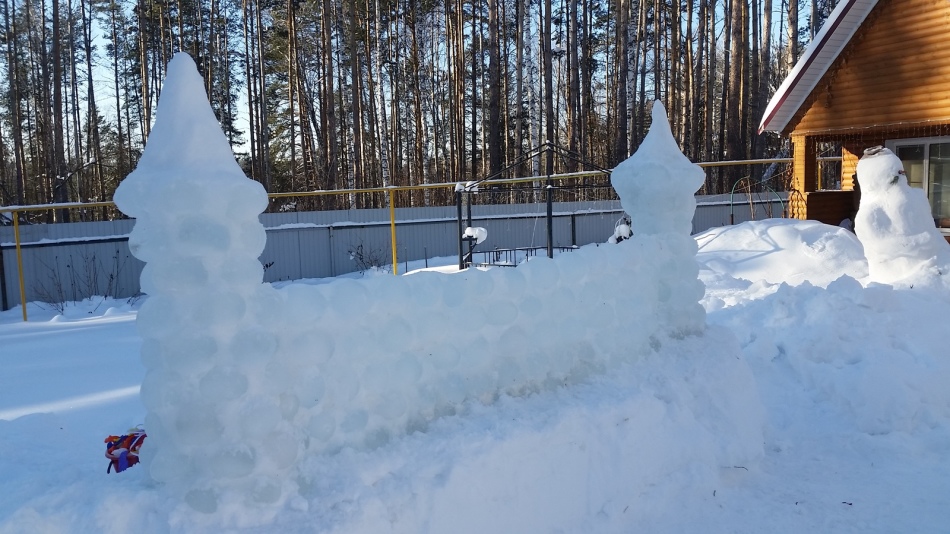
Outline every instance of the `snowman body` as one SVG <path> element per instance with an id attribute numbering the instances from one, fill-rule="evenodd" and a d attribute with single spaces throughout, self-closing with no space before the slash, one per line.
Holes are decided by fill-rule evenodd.
<path id="1" fill-rule="evenodd" d="M 857 235 L 864 247 L 869 266 L 870 279 L 876 282 L 893 284 L 905 281 L 910 283 L 922 276 L 942 275 L 950 270 L 950 246 L 935 226 L 928 201 L 923 191 L 909 186 L 900 159 L 885 147 L 867 150 L 857 165 L 857 175 L 861 190 L 861 199 L 854 226 Z"/>

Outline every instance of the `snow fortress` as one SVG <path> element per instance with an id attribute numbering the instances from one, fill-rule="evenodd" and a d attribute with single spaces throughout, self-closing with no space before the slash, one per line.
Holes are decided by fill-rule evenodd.
<path id="1" fill-rule="evenodd" d="M 296 495 L 295 469 L 304 457 L 331 455 L 345 448 L 377 448 L 408 432 L 424 432 L 434 419 L 454 414 L 471 402 L 491 403 L 501 395 L 523 395 L 576 383 L 646 357 L 667 339 L 702 333 L 706 315 L 698 302 L 703 295 L 689 223 L 695 207 L 693 196 L 704 174 L 677 151 L 661 104 L 654 105 L 653 126 L 640 151 L 615 171 L 612 180 L 633 223 L 634 237 L 616 245 L 588 247 L 552 259 L 538 258 L 514 269 L 470 270 L 451 275 L 432 273 L 354 280 L 283 290 L 264 284 L 258 259 L 266 236 L 256 217 L 267 207 L 265 190 L 242 174 L 206 100 L 195 65 L 186 54 L 177 54 L 170 64 L 157 109 L 157 118 L 138 168 L 120 185 L 114 199 L 122 211 L 138 220 L 129 241 L 134 254 L 147 263 L 141 285 L 149 295 L 137 318 L 143 340 L 142 360 L 148 371 L 140 394 L 148 413 L 145 423 L 149 436 L 141 456 L 150 476 L 181 496 L 195 510 L 211 513 L 223 506 L 270 506 Z M 662 206 L 654 200 L 659 192 L 666 196 Z"/>

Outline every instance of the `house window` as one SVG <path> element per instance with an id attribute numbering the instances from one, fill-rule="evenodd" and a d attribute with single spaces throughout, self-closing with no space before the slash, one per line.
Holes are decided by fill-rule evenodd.
<path id="1" fill-rule="evenodd" d="M 937 138 L 905 139 L 888 141 L 887 146 L 902 160 L 909 185 L 923 189 L 930 203 L 933 217 L 938 228 L 944 229 L 944 233 L 950 233 L 950 137 Z"/>

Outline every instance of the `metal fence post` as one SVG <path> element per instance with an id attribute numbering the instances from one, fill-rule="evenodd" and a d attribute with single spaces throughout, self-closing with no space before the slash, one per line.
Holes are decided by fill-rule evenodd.
<path id="1" fill-rule="evenodd" d="M 547 255 L 549 258 L 553 258 L 553 193 L 554 187 L 550 176 L 548 176 L 546 188 L 546 200 L 547 206 L 546 210 L 547 226 Z"/>
<path id="2" fill-rule="evenodd" d="M 465 269 L 464 261 L 463 238 L 464 233 L 462 211 L 462 191 L 461 187 L 457 187 L 455 193 L 456 197 L 457 219 L 458 232 L 457 233 L 458 246 L 459 266 L 460 271 Z"/>

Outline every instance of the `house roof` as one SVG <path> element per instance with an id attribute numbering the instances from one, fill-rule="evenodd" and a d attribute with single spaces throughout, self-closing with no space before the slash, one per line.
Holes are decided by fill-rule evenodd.
<path id="1" fill-rule="evenodd" d="M 828 70 L 846 46 L 871 11 L 879 0 L 842 0 L 837 5 L 806 49 L 797 63 L 789 73 L 767 106 L 759 128 L 759 134 L 766 131 L 783 132 Z"/>

